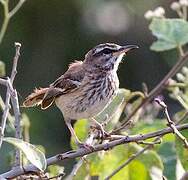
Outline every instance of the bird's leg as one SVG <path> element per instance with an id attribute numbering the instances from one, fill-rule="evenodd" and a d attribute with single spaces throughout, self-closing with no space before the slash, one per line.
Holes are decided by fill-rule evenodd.
<path id="1" fill-rule="evenodd" d="M 77 136 L 71 124 L 71 120 L 67 120 L 65 121 L 68 128 L 71 133 L 71 137 L 73 137 L 74 141 L 79 148 L 85 148 L 91 150 L 93 150 L 93 146 L 86 143 L 82 143 Z"/>
<path id="2" fill-rule="evenodd" d="M 104 138 L 110 135 L 104 130 L 104 129 L 102 124 L 101 124 L 93 118 L 91 118 L 91 119 L 95 125 L 98 130 L 100 130 L 101 134 L 102 134 L 102 138 Z"/>
<path id="3" fill-rule="evenodd" d="M 77 136 L 71 124 L 71 121 L 69 120 L 67 120 L 65 121 L 68 128 L 71 133 L 71 138 L 72 136 L 77 146 L 80 146 L 78 145 L 82 143 L 81 142 Z"/>

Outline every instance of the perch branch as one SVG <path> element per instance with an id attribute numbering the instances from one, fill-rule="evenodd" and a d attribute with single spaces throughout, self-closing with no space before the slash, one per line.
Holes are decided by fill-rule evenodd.
<path id="1" fill-rule="evenodd" d="M 124 129 L 127 125 L 131 124 L 131 119 L 141 107 L 143 107 L 150 101 L 156 97 L 166 86 L 168 82 L 169 78 L 171 78 L 184 66 L 188 59 L 188 52 L 186 52 L 184 56 L 180 57 L 180 58 L 177 62 L 169 72 L 161 81 L 148 95 L 145 99 L 143 99 L 142 103 L 140 103 L 136 109 L 127 117 L 126 121 L 122 123 L 120 127 L 115 129 L 111 132 L 111 134 L 115 134 Z"/>
<path id="2" fill-rule="evenodd" d="M 137 142 L 152 138 L 165 135 L 173 132 L 173 130 L 169 127 L 168 127 L 161 130 L 145 134 L 141 135 L 127 136 L 112 136 L 112 141 L 94 146 L 93 150 L 81 148 L 75 151 L 70 151 L 62 154 L 58 154 L 54 156 L 47 159 L 47 164 L 48 166 L 56 163 L 63 160 L 68 159 L 76 158 L 85 156 L 86 155 L 96 152 L 110 149 L 116 146 L 121 144 L 125 144 L 133 142 Z M 29 165 L 22 167 L 16 167 L 13 169 L 5 173 L 0 175 L 0 179 L 3 178 L 14 178 L 21 175 L 31 172 L 39 172 L 39 168 L 38 170 L 34 165 L 30 164 Z M 177 126 L 175 127 L 180 131 L 186 129 L 188 129 L 188 123 L 186 124 L 185 124 Z"/>

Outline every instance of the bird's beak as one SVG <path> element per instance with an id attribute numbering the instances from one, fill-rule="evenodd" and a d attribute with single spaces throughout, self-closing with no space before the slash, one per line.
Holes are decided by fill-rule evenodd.
<path id="1" fill-rule="evenodd" d="M 125 45 L 127 46 L 122 46 L 119 50 L 113 53 L 113 56 L 119 56 L 121 54 L 125 54 L 129 51 L 134 49 L 138 49 L 139 47 L 136 45 Z"/>

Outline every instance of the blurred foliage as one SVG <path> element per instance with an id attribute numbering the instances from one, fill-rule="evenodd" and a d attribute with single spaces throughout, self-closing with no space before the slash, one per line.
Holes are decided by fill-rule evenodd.
<path id="1" fill-rule="evenodd" d="M 188 42 L 188 27 L 185 15 L 185 9 L 188 5 L 182 4 L 182 1 L 177 1 L 179 9 L 174 8 L 174 3 L 171 4 L 171 8 L 175 12 L 169 11 L 170 0 L 166 1 L 151 0 L 151 1 L 144 0 L 128 1 L 121 0 L 115 1 L 76 1 L 72 0 L 58 1 L 27 1 L 9 26 L 0 49 L 0 58 L 5 61 L 0 61 L 0 77 L 5 75 L 5 63 L 6 65 L 6 72 L 9 72 L 12 64 L 10 60 L 12 57 L 12 42 L 19 41 L 23 43 L 23 50 L 18 70 L 18 78 L 14 84 L 20 94 L 20 102 L 30 90 L 36 86 L 44 86 L 48 84 L 66 69 L 69 59 L 74 59 L 80 57 L 85 57 L 83 53 L 98 43 L 110 41 L 122 44 L 137 42 L 141 48 L 137 55 L 131 54 L 128 57 L 129 61 L 125 65 L 121 65 L 119 76 L 122 88 L 126 86 L 129 89 L 120 89 L 116 96 L 105 110 L 95 117 L 98 121 L 103 123 L 105 130 L 110 131 L 119 126 L 134 109 L 142 103 L 143 98 L 147 95 L 147 91 L 143 93 L 136 90 L 141 89 L 141 83 L 145 81 L 150 90 L 163 76 L 166 72 L 167 66 L 163 59 L 170 61 L 173 53 L 173 58 L 177 58 L 177 54 L 182 52 L 185 44 Z M 19 140 L 7 137 L 13 135 L 14 130 L 13 125 L 13 116 L 9 114 L 9 121 L 5 140 L 21 149 L 29 160 L 40 169 L 44 169 L 46 165 L 44 158 L 44 150 L 48 156 L 64 151 L 69 148 L 69 137 L 66 135 L 68 131 L 63 132 L 62 115 L 54 109 L 48 110 L 41 115 L 41 111 L 32 109 L 25 112 L 29 115 L 22 114 L 22 124 L 24 141 Z M 163 175 L 171 180 L 179 178 L 176 173 L 178 168 L 181 169 L 180 176 L 188 170 L 187 161 L 188 151 L 183 147 L 182 142 L 175 138 L 173 134 L 163 136 L 161 143 L 146 151 L 118 172 L 112 179 L 127 179 L 134 180 L 138 179 L 147 180 L 151 179 L 155 180 L 161 179 Z M 74 179 L 89 179 L 90 177 L 103 179 L 109 175 L 133 155 L 143 149 L 144 145 L 133 143 L 114 147 L 112 150 L 99 152 L 87 156 Z M 180 119 L 187 122 L 187 116 L 183 117 L 186 113 L 188 109 L 188 70 L 185 66 L 179 74 L 177 74 L 177 78 L 169 80 L 167 90 L 171 98 L 176 101 L 168 100 L 171 109 L 175 110 L 173 116 L 176 122 Z M 128 128 L 121 133 L 133 135 L 152 132 L 166 127 L 166 120 L 159 115 L 160 108 L 151 102 L 146 107 L 142 107 L 132 118 L 134 122 L 134 127 Z M 148 46 L 153 42 L 153 38 L 149 33 L 146 22 L 143 17 L 146 10 L 159 5 L 160 3 L 167 7 L 167 13 L 163 8 L 159 7 L 144 16 L 151 21 L 149 27 L 152 33 L 157 39 L 150 48 L 155 51 L 164 51 L 177 48 L 178 52 L 168 51 L 169 55 L 156 54 L 148 51 Z M 90 131 L 88 120 L 78 120 L 73 126 L 78 136 L 82 141 L 86 140 Z M 48 173 L 50 177 L 60 174 L 69 173 L 72 168 L 73 162 L 48 167 Z M 9 147 L 3 144 L 2 153 L 7 155 L 10 149 Z M 39 150 L 40 147 L 29 144 L 30 138 L 32 143 L 37 144 L 42 144 L 43 151 Z M 165 18 L 166 13 L 177 16 L 179 18 Z M 5 170 L 5 164 L 1 163 L 0 169 Z M 71 139 L 71 145 L 73 149 L 77 148 Z M 2 154 L 0 161 L 6 162 L 5 158 Z M 188 133 L 184 130 L 183 135 L 188 138 Z M 9 6 L 13 6 L 16 1 L 11 1 Z M 1 10 L 0 19 L 3 20 Z M 3 110 L 3 105 L 1 101 L 0 105 Z M 151 142 L 153 138 L 146 141 Z"/>
<path id="2" fill-rule="evenodd" d="M 169 49 L 177 48 L 187 43 L 188 41 L 188 33 L 187 35 L 188 29 L 188 22 L 184 20 L 180 19 L 159 19 L 154 18 L 151 23 L 149 27 L 152 32 L 152 34 L 158 38 L 158 40 L 151 45 L 151 50 L 160 51 L 171 50 Z"/>
<path id="3" fill-rule="evenodd" d="M 0 61 L 0 77 L 5 76 L 5 63 L 2 61 Z"/>
<path id="4" fill-rule="evenodd" d="M 48 171 L 51 177 L 56 177 L 54 176 L 61 175 L 62 173 L 62 177 L 65 173 L 64 172 L 64 167 L 57 165 L 52 165 L 48 167 Z"/>
<path id="5" fill-rule="evenodd" d="M 109 175 L 114 170 L 124 162 L 133 154 L 140 150 L 141 148 L 136 145 L 132 144 L 128 144 L 130 145 L 122 145 L 117 147 L 110 151 L 103 153 L 105 152 L 99 152 L 98 154 L 94 154 L 87 158 L 87 164 L 84 164 L 80 169 L 78 173 L 74 179 L 82 179 L 85 177 L 91 176 L 100 177 L 100 179 L 103 179 Z M 130 164 L 117 173 L 112 179 L 117 179 L 121 180 L 128 179 L 146 179 L 151 178 L 150 174 L 150 170 L 153 168 L 163 169 L 162 163 L 159 156 L 153 151 L 149 150 L 141 156 L 131 164 Z"/>

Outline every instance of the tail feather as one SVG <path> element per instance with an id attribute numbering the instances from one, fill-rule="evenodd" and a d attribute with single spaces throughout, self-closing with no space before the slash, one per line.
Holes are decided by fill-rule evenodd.
<path id="1" fill-rule="evenodd" d="M 41 104 L 44 97 L 49 88 L 38 88 L 40 89 L 35 89 L 33 93 L 32 93 L 27 97 L 23 103 L 23 106 L 26 107 L 30 107 L 37 106 Z"/>

